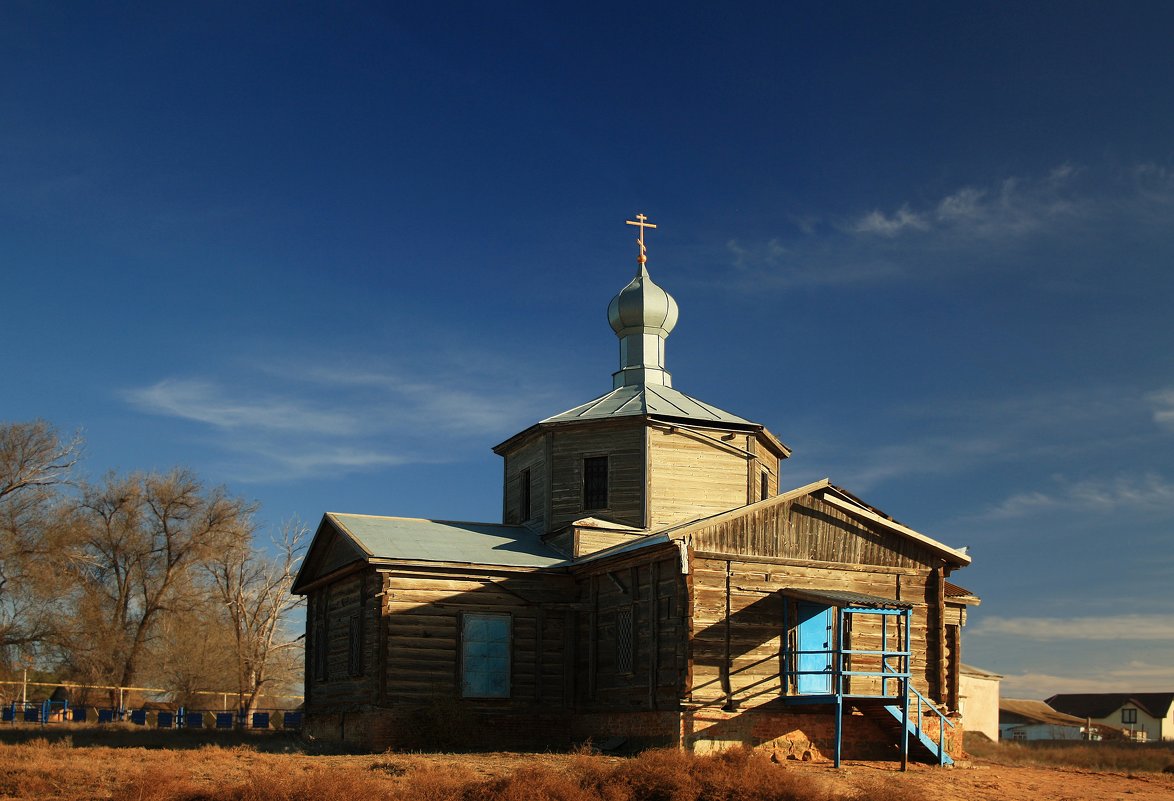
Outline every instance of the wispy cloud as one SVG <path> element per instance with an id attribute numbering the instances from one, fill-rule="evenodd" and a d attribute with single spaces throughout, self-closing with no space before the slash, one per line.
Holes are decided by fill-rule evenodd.
<path id="1" fill-rule="evenodd" d="M 238 396 L 229 388 L 206 379 L 166 378 L 150 386 L 128 390 L 124 395 L 131 404 L 143 411 L 205 423 L 219 429 L 249 429 L 305 432 L 343 435 L 355 433 L 356 420 L 340 412 L 315 408 L 305 400 L 272 395 Z"/>
<path id="2" fill-rule="evenodd" d="M 1152 409 L 1153 421 L 1160 427 L 1174 433 L 1174 388 L 1166 388 L 1145 396 Z"/>
<path id="3" fill-rule="evenodd" d="M 850 225 L 850 230 L 855 233 L 864 234 L 874 234 L 891 238 L 909 230 L 918 231 L 927 231 L 931 226 L 931 221 L 926 215 L 912 212 L 906 204 L 890 215 L 878 210 L 871 211 Z"/>
<path id="4" fill-rule="evenodd" d="M 1066 163 L 1055 168 L 1044 178 L 1035 180 L 1012 177 L 1004 179 L 995 187 L 964 186 L 943 197 L 931 207 L 913 211 L 907 203 L 891 214 L 880 210 L 870 210 L 844 227 L 854 234 L 875 235 L 890 238 L 907 233 L 948 232 L 953 235 L 968 238 L 999 239 L 1023 235 L 1057 222 L 1093 213 L 1096 201 L 1080 194 L 1073 181 L 1080 171 Z"/>
<path id="5" fill-rule="evenodd" d="M 862 490 L 894 478 L 955 473 L 979 466 L 1039 459 L 1049 461 L 1080 459 L 1087 454 L 1101 453 L 1134 440 L 1152 440 L 1151 396 L 1139 390 L 1118 386 L 1096 388 L 1085 386 L 1080 389 L 945 399 L 938 397 L 906 402 L 900 407 L 888 410 L 881 422 L 874 423 L 867 436 L 875 437 L 889 431 L 901 432 L 900 442 L 870 441 L 865 449 L 853 441 L 851 450 L 818 454 L 826 461 L 830 459 L 838 474 L 849 476 L 852 486 Z M 1005 512 L 1059 504 L 1058 487 L 1047 487 L 1048 492 L 1034 488 L 1015 499 Z M 1099 495 L 1091 482 L 1086 486 L 1070 490 L 1082 503 L 1092 504 Z M 1115 494 L 1124 497 L 1130 487 L 1122 486 Z M 1150 486 L 1151 480 L 1143 476 L 1134 480 Z M 807 449 L 819 451 L 818 444 Z"/>
<path id="6" fill-rule="evenodd" d="M 1107 513 L 1126 507 L 1138 511 L 1174 511 L 1174 483 L 1155 473 L 1148 473 L 1138 476 L 1119 476 L 1098 480 L 1086 479 L 1070 482 L 1061 476 L 1053 477 L 1053 483 L 1057 485 L 1052 491 L 1034 490 L 1013 494 L 981 515 L 985 519 L 1004 520 L 1024 517 L 1043 512 L 1048 512 L 1062 507 L 1078 511 Z"/>
<path id="7" fill-rule="evenodd" d="M 1148 614 L 1123 614 L 1119 615 L 1062 618 L 1052 617 L 984 617 L 968 634 L 972 636 L 988 636 L 997 635 L 1018 637 L 1034 641 L 1055 641 L 1059 640 L 1082 641 L 1174 641 L 1174 620 L 1168 615 Z"/>
<path id="8" fill-rule="evenodd" d="M 1155 664 L 1142 661 L 1130 661 L 1105 669 L 1097 669 L 1094 675 L 1078 676 L 1047 672 L 1005 673 L 999 692 L 1003 697 L 1044 698 L 1064 693 L 1127 692 L 1140 692 L 1167 691 L 1174 682 L 1174 664 Z"/>
<path id="9" fill-rule="evenodd" d="M 297 364 L 262 360 L 246 369 L 226 370 L 222 376 L 171 377 L 123 392 L 126 401 L 142 412 L 190 421 L 205 431 L 200 440 L 225 454 L 220 470 L 238 481 L 272 481 L 367 471 L 411 463 L 430 463 L 459 454 L 463 443 L 474 437 L 481 446 L 485 439 L 509 434 L 557 406 L 558 401 L 541 387 L 525 385 L 505 372 L 492 369 L 488 358 L 481 367 L 432 365 L 426 381 L 412 369 L 391 370 L 323 363 Z"/>
<path id="10" fill-rule="evenodd" d="M 757 293 L 772 287 L 868 285 L 892 281 L 940 277 L 976 270 L 1012 270 L 1021 265 L 1015 254 L 1033 254 L 1038 243 L 1047 242 L 1062 256 L 1043 264 L 1032 259 L 1033 274 L 1045 279 L 1052 266 L 1063 267 L 1065 280 L 1070 280 L 1085 249 L 1079 244 L 1089 237 L 1105 242 L 1105 231 L 1136 230 L 1146 226 L 1166 231 L 1174 220 L 1174 170 L 1151 162 L 1122 169 L 1103 167 L 1095 169 L 1064 163 L 1041 175 L 1005 176 L 981 183 L 958 186 L 930 200 L 916 202 L 896 197 L 892 206 L 818 214 L 807 211 L 789 214 L 776 236 L 757 240 L 735 238 L 726 242 L 727 257 L 736 274 L 723 277 L 723 285 Z"/>

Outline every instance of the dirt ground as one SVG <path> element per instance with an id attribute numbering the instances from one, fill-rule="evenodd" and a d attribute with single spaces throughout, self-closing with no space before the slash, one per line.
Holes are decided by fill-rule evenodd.
<path id="1" fill-rule="evenodd" d="M 827 782 L 849 794 L 854 794 L 878 782 L 898 784 L 929 800 L 956 801 L 1174 801 L 1174 774 L 1150 773 L 1128 775 L 1121 773 L 1097 773 L 1084 770 L 1003 765 L 976 759 L 960 766 L 943 768 L 914 764 L 904 773 L 896 763 L 846 762 L 838 769 L 826 764 L 796 762 L 787 764 L 788 769 L 808 774 L 818 781 Z M 534 764 L 534 760 L 558 763 L 563 757 L 559 755 L 486 754 L 482 755 L 418 755 L 406 758 L 424 760 L 437 764 L 449 764 L 453 761 L 486 776 L 500 776 L 523 764 Z M 369 769 L 373 758 L 333 757 Z M 406 757 L 375 757 L 395 762 Z"/>
<path id="2" fill-rule="evenodd" d="M 0 799 L 53 799 L 59 801 L 108 798 L 122 780 L 138 771 L 182 772 L 186 778 L 205 788 L 244 780 L 253 770 L 278 768 L 292 773 L 337 767 L 396 783 L 423 767 L 456 768 L 482 778 L 501 777 L 522 767 L 541 765 L 559 771 L 577 757 L 565 754 L 429 754 L 307 755 L 291 747 L 287 753 L 257 750 L 247 745 L 233 748 L 195 748 L 189 749 L 81 746 L 42 742 L 0 746 Z M 868 799 L 878 784 L 930 800 L 1005 801 L 1174 801 L 1174 774 L 1094 772 L 1082 769 L 1007 765 L 977 759 L 950 769 L 913 765 L 903 774 L 894 763 L 850 762 L 837 770 L 826 763 L 786 762 L 785 769 L 810 778 L 813 786 L 833 790 L 832 796 Z M 600 760 L 620 760 L 616 757 L 599 756 Z"/>

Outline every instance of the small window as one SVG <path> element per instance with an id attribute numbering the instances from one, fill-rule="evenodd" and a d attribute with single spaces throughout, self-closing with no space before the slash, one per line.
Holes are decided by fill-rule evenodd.
<path id="1" fill-rule="evenodd" d="M 634 668 L 633 649 L 633 618 L 631 609 L 625 609 L 616 611 L 615 627 L 616 643 L 616 659 L 618 672 L 624 674 L 631 674 Z"/>
<path id="2" fill-rule="evenodd" d="M 314 678 L 319 681 L 327 680 L 327 666 L 328 644 L 326 636 L 326 627 L 321 621 L 314 626 L 313 636 Z"/>
<path id="3" fill-rule="evenodd" d="M 461 665 L 462 696 L 477 698 L 508 698 L 510 694 L 510 666 L 511 616 L 506 614 L 470 614 L 462 615 Z"/>
<path id="4" fill-rule="evenodd" d="M 362 637 L 361 624 L 359 615 L 352 615 L 349 620 L 348 629 L 348 668 L 350 676 L 358 676 L 362 674 Z"/>
<path id="5" fill-rule="evenodd" d="M 531 504 L 532 498 L 531 491 L 531 470 L 528 467 L 521 472 L 520 481 L 520 513 L 522 522 L 529 520 L 533 517 Z"/>
<path id="6" fill-rule="evenodd" d="M 1121 717 L 1122 723 L 1133 724 L 1137 724 L 1137 709 L 1133 708 L 1123 708 L 1121 711 Z"/>
<path id="7" fill-rule="evenodd" d="M 760 477 L 760 499 L 765 501 L 769 496 L 769 475 L 767 471 L 762 471 Z"/>
<path id="8" fill-rule="evenodd" d="M 608 505 L 608 456 L 602 456 L 583 458 L 583 510 L 605 509 Z"/>

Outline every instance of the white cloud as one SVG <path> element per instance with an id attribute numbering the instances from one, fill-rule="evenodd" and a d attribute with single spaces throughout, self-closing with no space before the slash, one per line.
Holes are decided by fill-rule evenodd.
<path id="1" fill-rule="evenodd" d="M 1130 661 L 1117 667 L 1097 670 L 1095 675 L 1077 676 L 1046 672 L 1028 672 L 1004 674 L 999 693 L 1004 697 L 1017 698 L 1046 698 L 1055 694 L 1072 693 L 1119 692 L 1142 692 L 1167 691 L 1174 682 L 1174 664 L 1152 664 L 1140 661 Z"/>
<path id="2" fill-rule="evenodd" d="M 1137 476 L 1118 476 L 1102 479 L 1085 479 L 1069 483 L 1061 475 L 1053 479 L 1059 486 L 1050 493 L 1037 490 L 1014 494 L 993 507 L 981 517 L 988 519 L 1013 519 L 1062 507 L 1078 511 L 1106 513 L 1126 508 L 1142 511 L 1166 511 L 1174 509 L 1174 484 L 1154 472 Z"/>
<path id="3" fill-rule="evenodd" d="M 341 413 L 313 408 L 303 400 L 269 396 L 238 397 L 230 388 L 203 379 L 164 379 L 150 386 L 126 391 L 126 398 L 136 407 L 147 412 L 205 423 L 219 429 L 252 429 L 306 431 L 315 433 L 350 434 L 355 432 L 355 420 Z"/>
<path id="4" fill-rule="evenodd" d="M 539 387 L 524 386 L 486 360 L 479 366 L 454 370 L 432 365 L 429 381 L 420 379 L 417 371 L 374 370 L 336 365 L 274 363 L 265 359 L 230 377 L 169 378 L 124 392 L 125 400 L 143 412 L 190 421 L 207 430 L 200 441 L 226 455 L 220 471 L 239 481 L 271 481 L 367 471 L 410 463 L 431 463 L 459 456 L 468 441 L 475 438 L 481 448 L 486 437 L 504 437 L 557 407 L 557 401 Z"/>
<path id="5" fill-rule="evenodd" d="M 1167 615 L 1125 614 L 1117 615 L 1064 618 L 1048 617 L 985 617 L 968 634 L 972 636 L 990 636 L 997 635 L 1018 637 L 1035 641 L 1055 641 L 1059 640 L 1082 641 L 1174 641 L 1174 619 Z"/>
<path id="6" fill-rule="evenodd" d="M 1152 409 L 1153 421 L 1161 428 L 1174 432 L 1174 388 L 1168 388 L 1149 394 L 1146 398 Z"/>
<path id="7" fill-rule="evenodd" d="M 878 210 L 874 210 L 860 218 L 851 226 L 854 233 L 873 234 L 891 238 L 907 230 L 924 231 L 930 229 L 930 224 L 924 215 L 913 213 L 906 204 L 889 216 Z"/>
<path id="8" fill-rule="evenodd" d="M 956 187 L 920 202 L 897 197 L 890 207 L 881 206 L 857 213 L 816 213 L 812 210 L 793 211 L 780 218 L 780 236 L 758 241 L 732 239 L 726 244 L 730 262 L 741 276 L 722 282 L 725 287 L 758 293 L 769 287 L 858 285 L 984 270 L 1009 270 L 1022 268 L 1027 257 L 1036 280 L 1060 279 L 1065 286 L 1074 282 L 1078 270 L 1100 270 L 1105 262 L 1090 255 L 1101 252 L 1095 245 L 1120 239 L 1123 230 L 1136 239 L 1147 228 L 1166 236 L 1174 220 L 1174 169 L 1147 163 L 1126 169 L 1089 168 L 1063 163 L 1040 175 L 1010 176 Z M 1053 259 L 1041 265 L 1038 246 L 1045 243 Z"/>
<path id="9" fill-rule="evenodd" d="M 1007 178 L 991 189 L 963 186 L 922 211 L 911 210 L 907 203 L 891 214 L 873 210 L 854 221 L 847 229 L 856 234 L 872 234 L 890 238 L 901 234 L 934 232 L 942 236 L 968 238 L 999 239 L 1018 237 L 1065 219 L 1076 218 L 1091 212 L 1092 200 L 1079 194 L 1070 181 L 1079 171 L 1070 165 L 1060 165 L 1042 179 Z"/>

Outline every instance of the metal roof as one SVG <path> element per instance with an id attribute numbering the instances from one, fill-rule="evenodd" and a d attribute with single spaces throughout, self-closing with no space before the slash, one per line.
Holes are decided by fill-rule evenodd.
<path id="1" fill-rule="evenodd" d="M 369 558 L 543 568 L 567 564 L 565 558 L 543 543 L 538 535 L 525 527 L 487 523 L 451 521 L 336 513 L 328 513 L 327 517 L 369 554 Z"/>
<path id="2" fill-rule="evenodd" d="M 1133 705 L 1140 708 L 1152 717 L 1163 718 L 1167 716 L 1171 707 L 1174 703 L 1174 693 L 1164 692 L 1162 693 L 1093 693 L 1057 694 L 1046 699 L 1048 704 L 1058 711 L 1080 717 L 1105 718 L 1115 714 L 1124 705 Z"/>
<path id="3" fill-rule="evenodd" d="M 540 421 L 546 423 L 568 422 L 572 421 L 646 415 L 759 428 L 757 424 L 691 397 L 671 387 L 652 384 L 643 384 L 620 387 L 586 403 Z"/>
<path id="4" fill-rule="evenodd" d="M 834 590 L 823 590 L 799 588 L 784 588 L 779 591 L 789 597 L 826 604 L 830 606 L 847 607 L 910 609 L 915 605 L 907 602 L 859 593 Z"/>
<path id="5" fill-rule="evenodd" d="M 1024 699 L 999 698 L 1000 723 L 1009 723 L 1013 722 L 1002 720 L 1003 715 L 1013 715 L 1026 720 L 1041 723 L 1055 725 L 1084 726 L 1085 719 L 1060 712 L 1043 701 Z"/>

